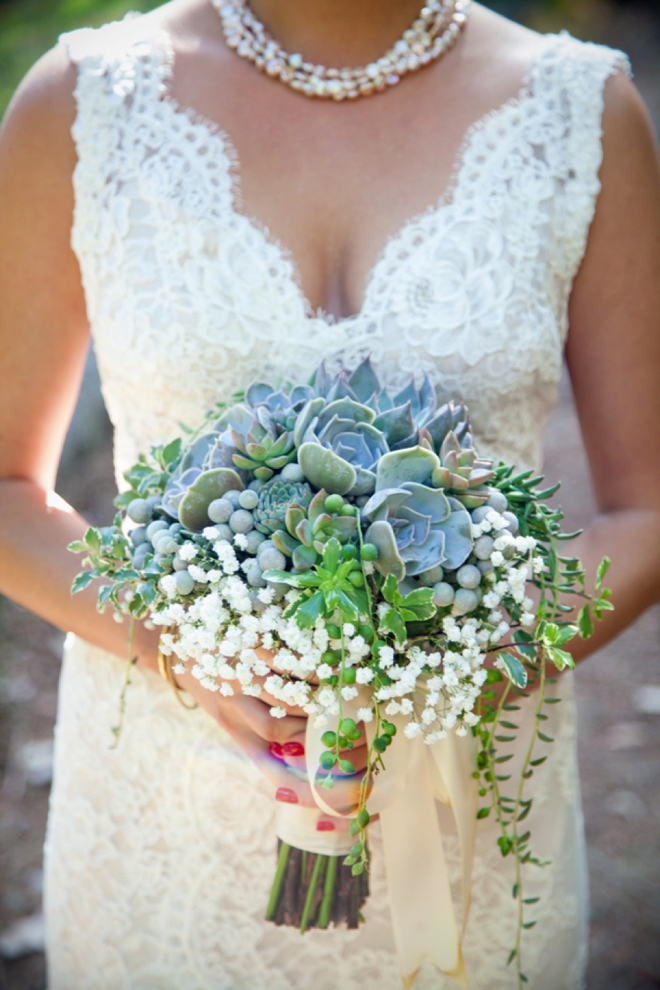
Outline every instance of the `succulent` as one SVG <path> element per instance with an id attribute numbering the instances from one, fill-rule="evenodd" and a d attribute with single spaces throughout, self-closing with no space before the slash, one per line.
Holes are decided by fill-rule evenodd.
<path id="1" fill-rule="evenodd" d="M 301 441 L 298 452 L 298 462 L 305 475 L 312 484 L 329 492 L 357 496 L 373 493 L 376 481 L 375 468 L 379 458 L 389 450 L 385 434 L 373 425 L 375 414 L 372 409 L 348 397 L 335 400 L 319 409 L 320 399 L 314 399 L 309 403 L 295 436 Z"/>
<path id="2" fill-rule="evenodd" d="M 449 491 L 468 508 L 472 509 L 482 505 L 491 497 L 491 491 L 484 486 L 492 477 L 494 473 L 492 459 L 479 458 L 475 449 L 471 446 L 472 438 L 467 431 L 462 445 L 455 433 L 450 430 L 445 437 L 439 451 L 439 463 L 432 473 L 431 480 L 434 487 Z"/>
<path id="3" fill-rule="evenodd" d="M 200 531 L 212 522 L 207 511 L 212 502 L 221 498 L 231 490 L 242 491 L 244 487 L 243 483 L 239 476 L 234 470 L 227 468 L 217 468 L 201 472 L 185 492 L 178 505 L 178 516 L 182 525 L 190 531 Z"/>
<path id="4" fill-rule="evenodd" d="M 285 514 L 285 528 L 272 533 L 272 541 L 277 549 L 292 559 L 294 567 L 298 570 L 306 570 L 313 566 L 323 554 L 327 542 L 334 537 L 342 544 L 348 543 L 357 531 L 357 519 L 355 515 L 342 514 L 343 501 L 336 493 L 329 496 L 327 491 L 321 489 L 306 507 L 298 504 L 291 504 Z M 332 499 L 339 499 L 337 505 L 333 504 Z"/>
<path id="5" fill-rule="evenodd" d="M 430 487 L 431 479 L 440 462 L 436 454 L 424 447 L 418 446 L 388 453 L 381 458 L 377 470 L 376 491 L 363 508 L 363 514 L 371 523 L 365 538 L 379 549 L 375 567 L 383 574 L 393 573 L 399 581 L 422 574 L 439 565 L 453 571 L 462 565 L 473 550 L 470 514 L 456 499 L 447 497 L 440 489 Z"/>
<path id="6" fill-rule="evenodd" d="M 312 496 L 311 490 L 307 484 L 298 482 L 284 481 L 278 478 L 274 478 L 264 484 L 258 493 L 258 502 L 253 511 L 254 526 L 259 532 L 269 535 L 285 528 L 285 517 L 290 506 L 295 505 L 303 508 L 310 503 Z"/>
<path id="7" fill-rule="evenodd" d="M 296 451 L 293 444 L 293 439 L 291 433 L 285 432 L 276 438 L 259 423 L 255 422 L 245 438 L 241 437 L 237 431 L 232 431 L 232 437 L 237 450 L 233 457 L 233 462 L 238 468 L 252 472 L 256 478 L 262 481 L 266 481 L 272 477 L 275 472 L 281 469 L 296 458 Z"/>

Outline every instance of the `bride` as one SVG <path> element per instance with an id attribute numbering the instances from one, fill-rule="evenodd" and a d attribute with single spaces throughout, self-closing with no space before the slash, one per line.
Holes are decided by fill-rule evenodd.
<path id="1" fill-rule="evenodd" d="M 479 449 L 526 468 L 540 465 L 542 430 L 555 399 L 563 351 L 568 362 L 598 503 L 598 515 L 575 546 L 591 575 L 607 552 L 615 607 L 575 659 L 612 638 L 657 598 L 660 590 L 660 334 L 660 176 L 651 128 L 621 53 L 561 36 L 539 36 L 480 7 L 399 0 L 252 0 L 248 12 L 239 0 L 174 0 L 148 14 L 68 35 L 29 72 L 9 109 L 0 141 L 0 590 L 70 633 L 60 687 L 54 782 L 46 850 L 46 906 L 50 990 L 290 990 L 383 990 L 400 986 L 377 826 L 372 826 L 372 891 L 361 930 L 299 933 L 262 920 L 274 866 L 273 799 L 310 804 L 309 788 L 290 770 L 301 764 L 304 721 L 297 709 L 275 721 L 262 699 L 213 695 L 186 674 L 179 681 L 200 706 L 185 712 L 157 672 L 157 632 L 141 626 L 124 730 L 117 749 L 110 747 L 126 647 L 126 627 L 97 612 L 93 590 L 72 598 L 68 590 L 79 563 L 65 548 L 85 531 L 85 522 L 52 491 L 61 446 L 74 405 L 91 332 L 114 429 L 117 479 L 139 453 L 200 422 L 206 409 L 255 377 L 305 380 L 321 359 L 354 367 L 367 353 L 388 386 L 427 370 L 443 397 L 468 401 Z M 525 967 L 532 990 L 574 990 L 584 984 L 587 897 L 571 674 L 558 682 L 550 758 L 533 779 L 533 832 L 545 869 L 527 866 L 530 895 L 539 896 L 537 926 L 524 934 Z M 506 962 L 515 929 L 510 860 L 499 857 L 491 824 L 480 822 L 464 956 L 472 990 L 507 990 L 518 982 Z M 414 986 L 449 990 L 451 980 L 424 966 Z M 290 56 L 257 50 L 263 23 Z M 443 818 L 447 854 L 458 877 L 456 838 Z M 326 72 L 318 66 L 366 66 L 361 74 Z M 350 805 L 358 784 L 347 777 L 340 794 Z M 322 830 L 340 821 L 321 815 Z"/>

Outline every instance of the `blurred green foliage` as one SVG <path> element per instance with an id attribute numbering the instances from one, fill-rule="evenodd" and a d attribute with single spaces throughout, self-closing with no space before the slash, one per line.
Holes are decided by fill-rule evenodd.
<path id="1" fill-rule="evenodd" d="M 0 6 L 0 116 L 3 113 L 18 83 L 35 61 L 55 44 L 60 33 L 82 26 L 97 26 L 105 22 L 120 19 L 129 10 L 147 10 L 157 6 L 163 0 L 5 0 Z"/>
<path id="2" fill-rule="evenodd" d="M 4 111 L 17 85 L 31 66 L 41 55 L 55 44 L 60 33 L 82 26 L 97 26 L 106 22 L 122 18 L 129 10 L 146 11 L 159 5 L 164 0 L 0 0 L 0 117 Z M 576 14 L 607 4 L 607 0 L 486 0 L 486 5 L 503 14 L 541 30 L 554 30 L 562 26 L 576 27 Z M 578 22 L 576 34 L 582 33 Z"/>

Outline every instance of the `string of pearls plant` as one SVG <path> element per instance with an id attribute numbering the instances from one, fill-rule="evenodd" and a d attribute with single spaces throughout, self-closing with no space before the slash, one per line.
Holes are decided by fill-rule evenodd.
<path id="1" fill-rule="evenodd" d="M 279 80 L 305 96 L 339 101 L 372 95 L 395 85 L 405 76 L 436 60 L 453 47 L 467 21 L 471 0 L 430 0 L 421 10 L 418 17 L 398 41 L 380 58 L 365 67 L 336 69 L 307 62 L 300 53 L 287 53 L 255 16 L 244 0 L 211 0 L 220 17 L 227 45 L 273 79 Z"/>

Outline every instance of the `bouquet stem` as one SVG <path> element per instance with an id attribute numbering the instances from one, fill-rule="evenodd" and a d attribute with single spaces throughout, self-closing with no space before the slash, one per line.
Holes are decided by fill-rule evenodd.
<path id="1" fill-rule="evenodd" d="M 352 876 L 351 867 L 344 864 L 345 855 L 336 856 L 307 853 L 280 840 L 278 847 L 278 862 L 265 917 L 278 925 L 297 927 L 303 934 L 310 928 L 327 928 L 331 922 L 336 926 L 345 921 L 348 928 L 357 928 L 362 919 L 361 909 L 369 894 L 368 869 L 358 876 Z"/>

